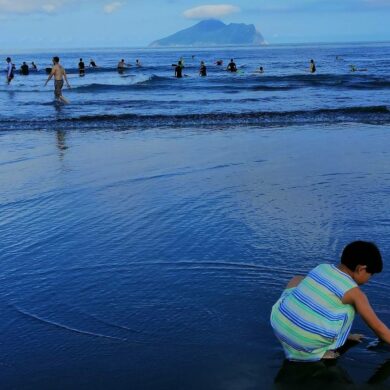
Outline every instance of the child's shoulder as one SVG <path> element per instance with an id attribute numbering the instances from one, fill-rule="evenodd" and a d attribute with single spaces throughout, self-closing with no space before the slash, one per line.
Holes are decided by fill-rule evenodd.
<path id="1" fill-rule="evenodd" d="M 309 273 L 313 272 L 326 271 L 331 271 L 334 266 L 330 264 L 326 263 L 321 263 L 314 267 Z"/>

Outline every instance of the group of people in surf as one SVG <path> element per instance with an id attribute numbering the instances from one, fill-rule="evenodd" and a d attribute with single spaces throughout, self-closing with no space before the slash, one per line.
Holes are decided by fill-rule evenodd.
<path id="1" fill-rule="evenodd" d="M 68 87 L 70 87 L 65 70 L 60 63 L 59 57 L 55 56 L 52 60 L 54 65 L 50 68 L 46 68 L 46 71 L 49 75 L 44 86 L 54 77 L 54 93 L 56 101 L 60 101 L 64 103 L 68 103 L 67 99 L 64 98 L 62 94 L 62 89 L 65 81 Z M 13 79 L 16 68 L 10 57 L 6 57 L 7 67 L 7 75 L 6 80 L 9 85 Z M 176 64 L 171 64 L 174 68 L 174 74 L 176 78 L 181 78 L 186 75 L 183 74 L 184 64 L 184 60 L 182 56 Z M 132 67 L 131 63 L 126 63 L 124 59 L 121 59 L 116 66 L 119 73 L 123 73 L 128 68 Z M 238 73 L 240 70 L 232 58 L 225 69 L 227 71 L 231 73 Z M 79 59 L 78 68 L 80 77 L 85 76 L 86 67 L 82 58 Z M 207 77 L 207 68 L 205 62 L 201 60 L 199 70 L 199 76 L 203 77 Z M 20 73 L 23 75 L 28 75 L 30 71 L 30 67 L 24 61 L 20 69 Z M 311 58 L 310 63 L 309 72 L 313 74 L 317 71 L 315 62 Z M 214 64 L 219 67 L 223 67 L 223 59 L 217 59 Z M 89 66 L 91 68 L 96 68 L 98 67 L 96 63 L 93 59 L 90 59 Z M 261 66 L 253 72 L 261 74 L 265 72 L 264 67 Z M 38 71 L 37 65 L 33 61 L 31 64 L 31 70 Z M 359 69 L 352 65 L 351 66 L 351 72 L 365 70 L 367 69 Z M 142 67 L 140 60 L 136 58 L 135 67 Z M 192 55 L 192 59 L 196 58 Z"/>
<path id="2" fill-rule="evenodd" d="M 173 67 L 175 67 L 175 77 L 178 78 L 183 78 L 184 61 L 182 57 L 178 62 L 177 64 L 172 64 Z M 233 59 L 231 59 L 225 70 L 232 73 L 236 73 L 240 71 L 239 70 L 236 64 Z M 207 76 L 207 69 L 206 65 L 204 61 L 200 61 L 199 72 L 199 76 L 203 77 Z M 223 67 L 223 61 L 222 59 L 219 59 L 213 63 L 219 67 Z M 259 69 L 254 72 L 255 73 L 264 73 L 264 68 L 260 65 Z"/>
<path id="3" fill-rule="evenodd" d="M 83 59 L 84 58 L 80 58 L 78 65 L 78 68 L 80 77 L 86 76 L 85 75 L 85 71 L 86 67 L 84 62 Z M 93 59 L 90 59 L 89 66 L 91 68 L 96 68 L 98 67 L 96 63 Z M 46 68 L 48 74 L 49 72 L 50 70 L 51 72 L 51 68 Z"/>
<path id="4" fill-rule="evenodd" d="M 184 61 L 181 57 L 177 64 L 172 64 L 175 68 L 175 78 L 183 78 Z M 241 72 L 232 58 L 225 69 L 227 71 L 233 73 L 239 73 Z M 207 69 L 204 61 L 201 61 L 199 71 L 199 75 L 203 77 L 207 75 Z M 315 62 L 311 58 L 310 63 L 309 73 L 316 73 L 316 67 Z M 262 74 L 266 72 L 263 66 L 261 66 L 252 73 Z M 219 67 L 223 67 L 223 59 L 218 59 L 213 63 Z"/>
<path id="5" fill-rule="evenodd" d="M 6 69 L 7 75 L 7 83 L 10 84 L 10 83 L 14 77 L 14 75 L 16 72 L 16 67 L 14 63 L 13 65 L 11 58 L 7 56 L 6 61 L 7 65 Z M 35 63 L 33 62 L 32 61 L 30 66 L 26 63 L 28 62 L 23 62 L 21 66 L 20 67 L 19 72 L 20 74 L 25 76 L 29 75 L 30 71 L 38 71 L 38 69 Z"/>

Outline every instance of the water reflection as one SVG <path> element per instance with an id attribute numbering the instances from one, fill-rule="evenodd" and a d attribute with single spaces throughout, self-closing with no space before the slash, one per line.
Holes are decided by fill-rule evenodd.
<path id="1" fill-rule="evenodd" d="M 328 389 L 330 385 L 341 388 L 347 388 L 353 384 L 353 382 L 346 370 L 337 364 L 337 361 L 330 360 L 326 361 L 325 360 L 311 363 L 293 362 L 285 360 L 274 381 L 275 385 L 275 389 L 281 390 L 302 389 L 324 389 Z"/>
<path id="2" fill-rule="evenodd" d="M 327 389 L 331 386 L 332 390 L 339 389 L 358 389 L 362 388 L 367 389 L 375 388 L 376 389 L 389 388 L 389 384 L 385 383 L 390 377 L 390 359 L 380 365 L 372 376 L 361 386 L 356 385 L 346 369 L 339 365 L 337 360 L 326 360 L 310 363 L 293 362 L 285 360 L 274 381 L 274 390 L 317 389 Z"/>
<path id="3" fill-rule="evenodd" d="M 68 148 L 68 147 L 66 144 L 66 131 L 62 130 L 57 130 L 56 133 L 57 147 L 59 151 L 59 156 L 61 160 L 63 159 L 65 152 Z"/>
<path id="4" fill-rule="evenodd" d="M 367 382 L 369 384 L 381 384 L 385 382 L 389 377 L 390 379 L 390 360 L 387 360 L 378 368 L 374 374 Z"/>

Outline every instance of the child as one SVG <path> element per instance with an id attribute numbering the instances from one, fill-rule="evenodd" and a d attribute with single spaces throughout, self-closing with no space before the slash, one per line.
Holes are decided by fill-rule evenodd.
<path id="1" fill-rule="evenodd" d="M 321 264 L 308 273 L 307 277 L 297 276 L 290 281 L 282 295 L 273 307 L 271 315 L 271 324 L 277 337 L 282 345 L 287 359 L 294 361 L 317 361 L 321 359 L 337 358 L 339 355 L 335 350 L 343 345 L 347 339 L 361 341 L 362 335 L 349 335 L 356 310 L 370 328 L 385 342 L 390 343 L 390 331 L 385 324 L 380 321 L 373 310 L 366 296 L 358 286 L 368 282 L 373 274 L 381 272 L 383 267 L 381 255 L 375 244 L 362 241 L 355 241 L 345 247 L 341 257 L 341 263 L 336 266 L 327 264 Z"/>

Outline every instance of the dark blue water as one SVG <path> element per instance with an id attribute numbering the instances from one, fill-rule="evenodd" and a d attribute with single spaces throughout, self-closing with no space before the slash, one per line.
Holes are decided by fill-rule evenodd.
<path id="1" fill-rule="evenodd" d="M 336 262 L 344 245 L 354 239 L 374 240 L 382 250 L 386 269 L 363 288 L 383 322 L 390 323 L 388 269 L 390 212 L 389 124 L 385 107 L 390 98 L 387 87 L 354 88 L 361 83 L 370 83 L 374 77 L 386 79 L 385 61 L 390 61 L 387 45 L 341 46 L 264 48 L 259 52 L 261 63 L 249 49 L 236 49 L 237 62 L 249 64 L 242 75 L 227 75 L 210 67 L 210 76 L 206 80 L 195 77 L 196 68 L 185 70 L 191 76 L 179 81 L 169 77 L 171 70 L 155 66 L 164 59 L 169 64 L 182 53 L 166 51 L 145 51 L 134 53 L 146 66 L 134 78 L 151 77 L 149 81 L 131 84 L 112 70 L 87 75 L 81 79 L 71 70 L 71 83 L 77 87 L 66 93 L 73 104 L 62 108 L 51 104 L 52 92 L 41 87 L 44 74 L 17 78 L 8 92 L 1 86 L 0 177 L 0 301 L 1 389 L 277 389 L 306 388 L 302 383 L 346 388 L 389 388 L 390 351 L 387 347 L 367 348 L 374 336 L 358 318 L 353 331 L 367 334 L 367 339 L 331 366 L 292 367 L 283 365 L 283 353 L 269 326 L 269 311 L 291 276 L 306 272 L 321 262 Z M 312 56 L 317 60 L 319 75 L 294 75 L 293 63 Z M 352 75 L 335 62 L 335 54 L 371 70 L 369 75 Z M 294 89 L 254 91 L 249 86 L 284 83 L 303 85 Z M 118 53 L 99 53 L 92 56 L 106 67 L 115 65 L 114 57 L 128 57 Z M 266 75 L 258 76 L 247 74 L 258 61 L 266 68 Z M 232 52 L 209 52 L 207 58 L 230 57 Z M 66 66 L 79 55 L 69 53 L 63 58 Z M 325 86 L 336 79 L 345 86 Z M 284 76 L 276 64 L 284 63 Z M 156 67 L 153 77 L 146 67 Z M 216 88 L 219 79 L 226 89 Z"/>

